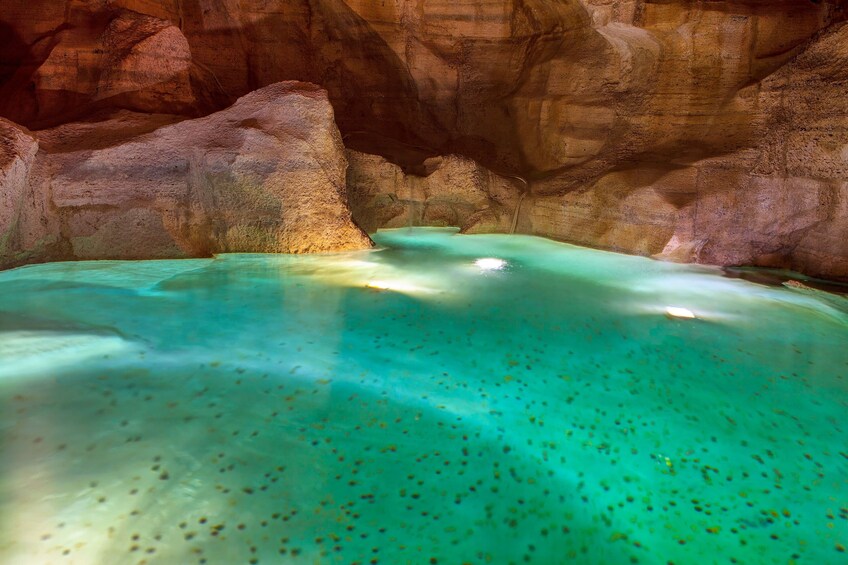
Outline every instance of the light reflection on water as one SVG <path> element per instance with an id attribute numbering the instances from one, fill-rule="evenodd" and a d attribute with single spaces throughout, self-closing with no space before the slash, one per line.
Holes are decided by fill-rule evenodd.
<path id="1" fill-rule="evenodd" d="M 227 255 L 215 260 L 49 264 L 0 274 L 0 563 L 159 563 L 402 562 L 663 563 L 839 561 L 848 542 L 848 432 L 843 421 L 848 400 L 848 317 L 836 301 L 724 278 L 714 269 L 668 264 L 574 247 L 523 236 L 458 236 L 451 230 L 417 229 L 380 232 L 381 250 L 322 256 Z M 690 309 L 697 319 L 666 317 L 668 306 Z"/>

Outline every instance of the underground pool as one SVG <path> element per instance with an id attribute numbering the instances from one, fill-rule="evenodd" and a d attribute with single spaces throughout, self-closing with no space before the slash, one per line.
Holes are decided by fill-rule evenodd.
<path id="1" fill-rule="evenodd" d="M 420 228 L 380 231 L 373 251 L 307 256 L 236 254 L 198 260 L 54 263 L 0 272 L 0 564 L 469 563 L 848 563 L 848 300 L 834 293 L 762 285 L 725 277 L 715 268 L 673 264 L 577 247 L 528 236 L 461 235 L 450 229 Z"/>

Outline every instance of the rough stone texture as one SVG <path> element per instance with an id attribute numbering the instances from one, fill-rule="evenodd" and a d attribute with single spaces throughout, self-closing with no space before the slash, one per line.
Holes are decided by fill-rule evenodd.
<path id="1" fill-rule="evenodd" d="M 188 41 L 179 29 L 166 20 L 113 7 L 107 2 L 69 2 L 65 12 L 57 14 L 37 0 L 16 5 L 15 0 L 9 8 L 21 18 L 0 23 L 0 30 L 7 34 L 5 47 L 0 43 L 0 114 L 33 127 L 43 127 L 75 119 L 102 108 L 122 108 L 142 112 L 178 114 L 194 116 L 210 112 L 214 107 L 201 96 L 196 96 L 192 81 L 200 80 L 201 71 L 193 64 Z M 42 29 L 51 17 L 50 29 Z M 44 12 L 33 12 L 44 7 Z M 52 2 L 54 7 L 62 2 Z"/>
<path id="2" fill-rule="evenodd" d="M 0 114 L 28 127 L 58 123 L 104 107 L 193 116 L 226 106 L 248 91 L 285 79 L 307 80 L 326 87 L 347 145 L 389 157 L 408 171 L 418 170 L 427 156 L 458 154 L 500 173 L 521 175 L 531 181 L 534 197 L 524 200 L 523 230 L 588 244 L 684 260 L 782 265 L 828 276 L 845 276 L 843 175 L 838 168 L 810 168 L 824 154 L 842 155 L 839 140 L 848 126 L 844 105 L 844 47 L 835 38 L 848 14 L 846 0 L 344 0 L 4 0 L 0 25 L 0 71 Z"/>
<path id="3" fill-rule="evenodd" d="M 4 163 L 1 191 L 4 196 L 0 229 L 7 243 L 0 254 L 0 267 L 48 259 L 125 259 L 205 256 L 219 252 L 316 252 L 366 248 L 372 243 L 351 220 L 346 201 L 344 149 L 325 92 L 310 84 L 289 82 L 273 85 L 247 95 L 230 108 L 202 119 L 179 121 L 174 116 L 149 116 L 123 112 L 104 121 L 68 124 L 38 133 L 40 150 L 32 163 L 35 143 L 21 130 Z"/>
<path id="4" fill-rule="evenodd" d="M 455 155 L 432 158 L 425 163 L 427 167 L 426 176 L 405 173 L 400 167 L 379 156 L 348 150 L 347 154 L 349 163 L 347 182 L 351 211 L 358 225 L 370 233 L 381 227 L 426 226 L 456 226 L 469 233 L 503 232 L 509 230 L 513 211 L 518 201 L 521 185 L 519 181 L 497 175 L 470 159 Z"/>
<path id="5" fill-rule="evenodd" d="M 587 187 L 561 195 L 534 197 L 519 226 L 527 231 L 577 242 L 678 260 L 734 265 L 747 264 L 790 268 L 824 277 L 848 279 L 848 80 L 848 25 L 840 24 L 829 29 L 787 65 L 739 95 L 752 98 L 757 109 L 752 118 L 760 142 L 752 147 L 673 168 L 642 165 L 606 175 Z"/>
<path id="6" fill-rule="evenodd" d="M 0 118 L 0 258 L 9 257 L 15 250 L 27 245 L 28 230 L 19 224 L 19 219 L 25 207 L 33 205 L 28 200 L 30 175 L 38 148 L 38 143 L 34 135 L 19 126 Z M 0 259 L 0 267 L 4 261 Z"/>
<path id="7" fill-rule="evenodd" d="M 178 113 L 171 106 L 187 103 L 187 111 L 203 107 L 202 102 L 224 106 L 253 89 L 285 79 L 309 80 L 327 88 L 342 130 L 354 145 L 380 145 L 377 136 L 423 145 L 439 154 L 462 153 L 491 168 L 533 177 L 558 176 L 557 188 L 582 186 L 629 160 L 704 158 L 744 145 L 752 139 L 751 106 L 736 93 L 787 63 L 820 30 L 843 15 L 841 0 L 662 0 L 426 0 L 287 0 L 157 0 L 4 0 L 4 19 L 16 45 L 0 51 L 18 52 L 17 75 L 5 93 L 16 101 L 35 96 L 38 119 L 59 119 L 68 109 L 48 101 L 56 94 L 78 105 L 103 88 L 100 78 L 121 67 L 138 98 L 110 101 L 116 105 L 136 110 Z M 159 92 L 163 80 L 180 84 L 169 98 Z M 20 124 L 33 125 L 10 108 L 3 114 Z M 128 61 L 124 53 L 131 45 L 138 55 Z"/>

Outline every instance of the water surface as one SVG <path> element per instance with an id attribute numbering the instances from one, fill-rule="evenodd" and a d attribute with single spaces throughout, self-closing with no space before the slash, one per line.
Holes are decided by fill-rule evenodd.
<path id="1" fill-rule="evenodd" d="M 839 563 L 848 561 L 848 315 L 840 300 L 725 278 L 715 269 L 657 262 L 520 236 L 465 236 L 439 228 L 379 232 L 375 251 L 315 256 L 226 255 L 210 260 L 60 263 L 0 272 L 0 562 L 105 564 L 368 563 Z M 665 314 L 667 306 L 689 309 L 697 319 L 672 319 Z"/>

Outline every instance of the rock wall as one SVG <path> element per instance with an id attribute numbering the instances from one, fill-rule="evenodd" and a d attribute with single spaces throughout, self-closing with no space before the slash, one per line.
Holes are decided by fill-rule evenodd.
<path id="1" fill-rule="evenodd" d="M 52 127 L 108 108 L 196 117 L 227 106 L 248 92 L 285 79 L 308 80 L 326 88 L 347 147 L 389 158 L 405 172 L 420 171 L 426 160 L 439 155 L 460 155 L 504 176 L 519 175 L 529 180 L 532 192 L 522 203 L 521 230 L 591 245 L 682 260 L 787 266 L 826 276 L 845 277 L 843 140 L 848 123 L 843 69 L 845 0 L 386 0 L 5 0 L 0 18 L 0 114 L 31 129 Z M 470 216 L 453 205 L 453 212 L 435 215 L 431 221 L 467 223 Z M 407 181 L 377 190 L 402 202 Z M 386 208 L 374 216 L 397 222 Z M 490 193 L 485 200 L 504 206 Z"/>
<path id="2" fill-rule="evenodd" d="M 0 163 L 0 268 L 43 260 L 171 258 L 208 255 L 220 252 L 319 252 L 370 247 L 370 239 L 352 222 L 346 200 L 346 158 L 325 92 L 311 84 L 288 82 L 265 87 L 238 100 L 231 108 L 200 119 L 184 120 L 179 117 L 122 112 L 100 121 L 71 123 L 33 134 L 2 121 L 5 142 Z"/>
<path id="3" fill-rule="evenodd" d="M 514 211 L 519 199 L 522 183 L 518 180 L 497 175 L 470 159 L 455 155 L 428 159 L 424 164 L 426 168 L 418 174 L 410 174 L 380 156 L 347 150 L 348 162 L 347 181 L 350 205 L 354 220 L 366 231 L 371 232 L 384 227 L 392 228 L 408 226 L 457 226 L 467 233 L 509 232 Z"/>
<path id="4" fill-rule="evenodd" d="M 799 55 L 762 81 L 744 88 L 737 96 L 751 103 L 750 122 L 754 124 L 757 140 L 752 146 L 688 163 L 639 163 L 606 175 L 581 189 L 559 195 L 542 181 L 537 189 L 541 195 L 532 199 L 519 227 L 534 233 L 576 242 L 671 259 L 729 265 L 753 265 L 789 268 L 829 278 L 848 279 L 848 57 L 848 24 L 837 24 L 821 34 Z"/>
<path id="5" fill-rule="evenodd" d="M 451 0 L 394 0 L 386 2 L 351 0 L 5 0 L 2 20 L 10 38 L 3 57 L 10 79 L 4 82 L 2 115 L 29 128 L 63 120 L 85 108 L 109 106 L 148 112 L 190 114 L 228 105 L 247 92 L 284 79 L 308 80 L 327 88 L 341 128 L 354 146 L 379 147 L 385 138 L 425 146 L 440 154 L 461 153 L 491 168 L 535 178 L 558 176 L 560 187 L 579 187 L 628 161 L 703 158 L 745 145 L 753 136 L 751 100 L 739 98 L 736 93 L 767 76 L 796 55 L 821 30 L 844 16 L 842 0 L 628 0 Z"/>
<path id="6" fill-rule="evenodd" d="M 27 204 L 29 182 L 34 160 L 38 150 L 38 141 L 32 133 L 0 117 L 0 257 L 6 258 L 12 251 L 22 249 L 26 244 L 23 240 L 26 236 L 26 229 L 19 224 L 22 210 Z M 6 262 L 0 259 L 0 267 Z"/>
<path id="7" fill-rule="evenodd" d="M 113 6 L 111 2 L 78 1 L 54 2 L 12 0 L 5 3 L 1 14 L 10 18 L 0 23 L 5 41 L 0 40 L 0 114 L 32 128 L 40 128 L 67 122 L 103 108 L 120 108 L 143 112 L 199 116 L 230 104 L 214 103 L 205 99 L 202 73 L 193 62 L 189 44 L 182 32 L 169 21 Z"/>

